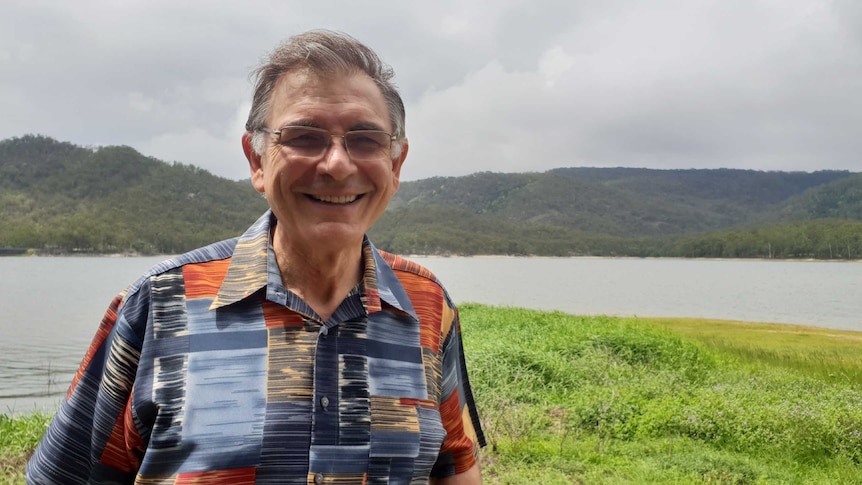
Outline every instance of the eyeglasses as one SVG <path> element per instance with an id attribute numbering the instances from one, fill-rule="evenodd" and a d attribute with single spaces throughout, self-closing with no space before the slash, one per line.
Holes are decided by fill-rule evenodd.
<path id="1" fill-rule="evenodd" d="M 389 156 L 392 142 L 397 139 L 394 135 L 380 130 L 357 130 L 349 131 L 342 135 L 335 135 L 326 130 L 318 128 L 301 126 L 286 126 L 277 131 L 264 127 L 259 130 L 278 136 L 277 142 L 286 149 L 295 157 L 310 158 L 318 158 L 323 156 L 329 148 L 333 137 L 343 138 L 345 147 L 348 154 L 353 160 L 360 161 L 380 160 Z"/>

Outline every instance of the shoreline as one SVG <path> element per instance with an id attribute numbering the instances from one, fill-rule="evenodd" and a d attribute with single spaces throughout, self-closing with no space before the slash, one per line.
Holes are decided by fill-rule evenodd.
<path id="1" fill-rule="evenodd" d="M 630 260 L 680 260 L 703 261 L 736 261 L 793 262 L 862 263 L 862 258 L 843 259 L 835 258 L 829 259 L 807 258 L 729 257 L 696 257 L 674 256 L 633 256 L 625 255 L 615 256 L 577 255 L 573 256 L 490 254 L 434 254 L 394 253 L 409 259 L 419 258 L 432 259 L 468 258 L 475 259 L 579 259 L 590 260 L 607 259 Z M 0 258 L 50 258 L 54 257 L 61 258 L 87 257 L 102 258 L 160 258 L 168 259 L 176 256 L 181 253 L 171 254 L 145 254 L 133 252 L 111 253 L 106 253 L 75 251 L 68 252 L 62 251 L 42 253 L 38 250 L 30 248 L 8 248 L 16 251 L 4 253 L 0 247 Z"/>
<path id="2" fill-rule="evenodd" d="M 425 255 L 421 254 L 398 254 L 409 259 L 417 258 L 434 259 L 468 258 L 479 259 L 575 259 L 594 260 L 607 259 L 630 260 L 679 260 L 702 261 L 738 261 L 789 262 L 862 263 L 862 259 L 827 259 L 805 258 L 730 258 L 713 257 L 711 258 L 701 257 L 648 256 L 555 256 L 533 255 L 504 255 L 492 254 L 458 255 L 454 254 L 450 255 L 434 254 Z"/>

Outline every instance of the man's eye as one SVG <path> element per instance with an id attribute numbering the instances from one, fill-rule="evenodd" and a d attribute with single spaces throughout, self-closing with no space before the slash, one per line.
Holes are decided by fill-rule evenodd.
<path id="1" fill-rule="evenodd" d="M 312 133 L 306 133 L 302 134 L 295 134 L 288 136 L 290 137 L 283 138 L 282 143 L 288 146 L 298 148 L 306 148 L 319 147 L 325 145 L 325 139 L 321 135 Z"/>
<path id="2" fill-rule="evenodd" d="M 381 142 L 379 140 L 369 136 L 361 135 L 357 135 L 352 137 L 350 141 L 353 145 L 357 147 L 370 148 L 376 148 L 381 146 Z"/>

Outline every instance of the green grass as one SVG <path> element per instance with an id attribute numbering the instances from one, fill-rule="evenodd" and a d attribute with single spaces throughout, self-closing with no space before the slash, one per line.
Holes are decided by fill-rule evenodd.
<path id="1" fill-rule="evenodd" d="M 27 460 L 44 432 L 50 419 L 50 415 L 42 414 L 35 414 L 13 418 L 0 414 L 0 485 L 23 484 L 24 480 L 23 470 Z"/>
<path id="2" fill-rule="evenodd" d="M 485 483 L 494 484 L 817 484 L 862 484 L 862 333 L 777 325 L 685 319 L 648 319 L 588 317 L 468 304 L 461 307 L 462 328 L 472 383 L 489 443 L 481 455 Z M 12 419 L 0 415 L 0 454 L 7 484 L 23 483 L 21 468 L 45 427 L 47 417 L 38 415 Z"/>
<path id="3" fill-rule="evenodd" d="M 862 333 L 787 326 L 683 319 L 637 319 L 581 316 L 464 304 L 460 311 L 472 382 L 489 443 L 482 456 L 486 482 L 503 484 L 540 483 L 631 484 L 654 483 L 685 484 L 862 484 Z"/>
<path id="4" fill-rule="evenodd" d="M 852 332 L 802 326 L 708 320 L 697 320 L 674 318 L 650 319 L 650 321 L 675 333 L 705 344 L 707 348 L 729 355 L 738 357 L 740 361 L 750 364 L 798 370 L 831 382 L 842 382 L 862 385 L 862 366 L 860 362 L 860 351 L 862 347 L 862 332 Z"/>

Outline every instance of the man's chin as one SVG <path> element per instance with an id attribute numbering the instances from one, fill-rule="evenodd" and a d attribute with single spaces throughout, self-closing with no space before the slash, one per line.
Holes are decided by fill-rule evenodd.
<path id="1" fill-rule="evenodd" d="M 350 248 L 360 244 L 367 230 L 367 229 L 354 223 L 329 221 L 316 223 L 307 227 L 300 231 L 304 238 L 310 245 L 323 247 L 342 248 Z"/>

